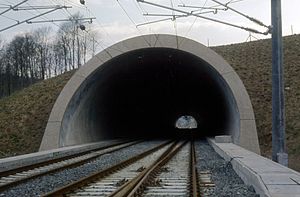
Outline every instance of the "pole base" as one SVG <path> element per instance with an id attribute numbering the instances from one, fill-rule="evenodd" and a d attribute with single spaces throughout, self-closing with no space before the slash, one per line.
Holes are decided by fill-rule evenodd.
<path id="1" fill-rule="evenodd" d="M 277 159 L 278 163 L 284 166 L 288 167 L 288 154 L 286 153 L 277 153 Z"/>

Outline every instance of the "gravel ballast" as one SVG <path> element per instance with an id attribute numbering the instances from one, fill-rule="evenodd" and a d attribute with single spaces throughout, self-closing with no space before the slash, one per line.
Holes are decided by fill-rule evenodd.
<path id="1" fill-rule="evenodd" d="M 122 149 L 118 151 L 103 155 L 92 161 L 83 165 L 70 169 L 53 173 L 52 174 L 36 178 L 11 188 L 8 190 L 1 193 L 0 196 L 38 196 L 52 191 L 56 188 L 58 188 L 77 180 L 90 175 L 96 172 L 107 168 L 118 163 L 127 159 L 150 149 L 158 145 L 163 143 L 163 141 L 152 141 L 150 142 L 144 142 Z"/>
<path id="2" fill-rule="evenodd" d="M 199 141 L 195 144 L 197 160 L 197 165 L 198 171 L 203 171 L 207 170 L 211 171 L 212 175 L 212 179 L 216 186 L 214 190 L 210 196 L 223 197 L 259 197 L 259 195 L 255 193 L 255 191 L 253 187 L 245 185 L 241 179 L 235 172 L 232 167 L 231 163 L 226 161 L 214 151 L 214 149 L 207 143 L 209 142 L 202 140 L 204 141 Z"/>

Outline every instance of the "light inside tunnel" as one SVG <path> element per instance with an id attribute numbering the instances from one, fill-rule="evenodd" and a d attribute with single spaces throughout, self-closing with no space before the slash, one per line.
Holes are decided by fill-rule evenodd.
<path id="1" fill-rule="evenodd" d="M 89 142 L 103 139 L 124 138 L 146 138 L 155 137 L 168 138 L 177 137 L 180 132 L 174 126 L 174 122 L 183 114 L 188 114 L 194 117 L 196 121 L 201 123 L 197 128 L 199 136 L 212 136 L 232 133 L 239 129 L 239 116 L 235 100 L 229 87 L 219 73 L 210 65 L 198 57 L 187 52 L 176 49 L 164 48 L 146 48 L 127 52 L 113 58 L 102 65 L 87 78 L 74 95 L 65 112 L 61 129 L 61 141 L 68 144 L 83 142 Z"/>
<path id="2" fill-rule="evenodd" d="M 197 122 L 193 116 L 184 115 L 177 119 L 176 124 L 175 122 L 175 127 L 179 129 L 196 129 L 198 124 L 197 123 Z"/>

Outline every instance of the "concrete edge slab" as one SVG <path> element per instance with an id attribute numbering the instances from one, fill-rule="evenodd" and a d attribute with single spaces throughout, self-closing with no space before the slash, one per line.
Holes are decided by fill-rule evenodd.
<path id="1" fill-rule="evenodd" d="M 215 139 L 216 143 L 232 143 L 232 137 L 229 135 L 222 135 L 220 136 L 215 136 Z"/>
<path id="2" fill-rule="evenodd" d="M 38 152 L 22 155 L 0 159 L 0 172 L 11 170 L 21 167 L 39 163 L 51 160 L 52 159 L 56 159 L 72 155 L 99 148 L 104 147 L 108 145 L 116 144 L 122 142 L 121 140 L 106 140 L 108 141 L 104 141 L 93 143 L 91 143 L 80 145 L 71 146 L 44 151 Z"/>
<path id="3" fill-rule="evenodd" d="M 263 197 L 284 196 L 289 196 L 300 197 L 300 185 L 296 182 L 291 180 L 300 180 L 300 173 L 281 165 L 259 155 L 255 153 L 249 151 L 239 146 L 232 143 L 216 143 L 214 139 L 208 138 L 209 143 L 217 153 L 227 161 L 231 162 L 234 170 L 247 185 L 252 185 L 255 189 L 258 194 Z"/>

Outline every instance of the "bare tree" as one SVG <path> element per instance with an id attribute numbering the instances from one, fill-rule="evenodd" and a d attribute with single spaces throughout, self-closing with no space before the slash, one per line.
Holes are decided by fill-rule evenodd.
<path id="1" fill-rule="evenodd" d="M 81 19 L 82 15 L 78 13 L 71 17 L 69 21 L 61 24 L 60 28 L 57 32 L 53 32 L 51 28 L 47 27 L 39 28 L 33 32 L 15 36 L 7 45 L 0 37 L 0 98 L 9 95 L 14 91 L 25 87 L 37 81 L 46 79 L 80 67 L 86 62 L 88 58 L 92 57 L 97 49 L 97 41 L 99 36 L 96 31 L 93 30 L 89 24 L 85 24 L 84 29 Z"/>
<path id="2" fill-rule="evenodd" d="M 0 98 L 4 96 L 5 94 L 4 84 L 5 84 L 4 76 L 5 74 L 5 61 L 4 57 L 5 53 L 5 44 L 4 40 L 0 37 Z"/>
<path id="3" fill-rule="evenodd" d="M 39 59 L 39 63 L 38 63 L 40 70 L 41 78 L 43 79 L 52 77 L 51 76 L 51 66 L 50 61 L 51 63 L 50 52 L 51 48 L 50 47 L 50 37 L 52 30 L 50 27 L 41 27 L 43 28 L 39 28 L 33 32 L 33 36 L 35 40 L 36 44 L 36 48 L 38 55 Z"/>
<path id="4" fill-rule="evenodd" d="M 3 57 L 5 61 L 4 68 L 5 72 L 4 79 L 6 82 L 6 94 L 9 95 L 15 90 L 21 89 L 38 80 L 38 75 L 39 69 L 34 65 L 36 65 L 35 61 L 37 57 L 36 50 L 36 43 L 34 40 L 33 36 L 29 34 L 26 34 L 22 36 L 16 36 L 6 47 L 5 53 Z"/>

